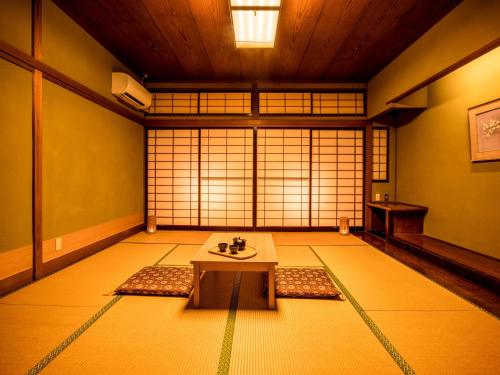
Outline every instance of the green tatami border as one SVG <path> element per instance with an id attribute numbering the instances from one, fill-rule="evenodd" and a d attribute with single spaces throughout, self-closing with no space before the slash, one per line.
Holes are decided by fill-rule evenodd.
<path id="1" fill-rule="evenodd" d="M 404 374 L 409 375 L 413 375 L 416 373 L 409 364 L 397 350 L 372 319 L 368 315 L 366 312 L 349 291 L 346 287 L 333 272 L 313 248 L 312 246 L 309 246 L 310 249 L 324 266 L 327 272 L 341 291 L 373 333 L 381 343 L 389 354 L 401 369 Z"/>
<path id="2" fill-rule="evenodd" d="M 217 374 L 220 375 L 225 375 L 229 374 L 230 362 L 232 353 L 232 349 L 236 319 L 237 308 L 238 306 L 239 295 L 241 280 L 241 272 L 237 272 L 234 280 L 230 304 L 221 351 L 219 359 Z"/>
<path id="3" fill-rule="evenodd" d="M 60 354 L 81 335 L 89 328 L 100 318 L 114 305 L 124 296 L 121 295 L 117 295 L 93 315 L 82 325 L 58 345 L 27 372 L 27 375 L 36 375 L 41 371 Z M 169 245 L 176 245 L 153 264 L 156 265 L 171 253 L 178 247 L 178 244 L 171 244 Z"/>

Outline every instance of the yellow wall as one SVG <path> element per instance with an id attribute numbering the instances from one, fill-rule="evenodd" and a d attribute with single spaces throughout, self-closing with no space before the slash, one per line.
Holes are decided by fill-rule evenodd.
<path id="1" fill-rule="evenodd" d="M 42 88 L 43 170 L 42 188 L 43 194 L 43 219 L 42 223 L 44 239 L 67 234 L 68 243 L 64 245 L 65 249 L 57 254 L 49 254 L 51 259 L 136 225 L 142 221 L 143 203 L 143 127 L 44 79 Z M 0 281 L 31 268 L 32 253 L 32 73 L 0 58 L 0 92 L 4 93 L 0 115 L 0 166 L 2 174 L 0 181 Z M 110 99 L 117 100 L 110 94 L 112 70 L 127 71 L 118 61 L 48 0 L 43 0 L 43 61 L 58 70 Z M 27 53 L 31 51 L 31 1 L 26 0 L 0 1 L 0 39 Z M 44 252 L 53 250 L 44 242 Z"/>
<path id="2" fill-rule="evenodd" d="M 42 33 L 43 55 L 42 60 L 50 66 L 108 98 L 121 104 L 111 93 L 111 72 L 116 71 L 132 74 L 126 67 L 53 3 L 49 0 L 43 0 L 43 28 Z"/>
<path id="3" fill-rule="evenodd" d="M 72 93 L 48 81 L 43 81 L 43 113 L 44 135 L 43 160 L 43 218 L 44 240 L 134 213 L 143 211 L 143 131 L 142 127 Z"/>
<path id="4" fill-rule="evenodd" d="M 484 0 L 465 0 L 387 66 L 368 83 L 368 116 L 372 117 L 386 109 L 385 103 L 440 71 L 450 66 L 460 59 L 477 50 L 500 36 L 500 23 L 497 18 L 500 13 L 500 1 Z"/>
<path id="5" fill-rule="evenodd" d="M 72 232 L 135 213 L 143 211 L 143 131 L 142 127 L 50 82 L 43 80 L 43 116 L 44 136 L 43 159 L 43 222 L 44 240 Z M 49 0 L 43 0 L 43 61 L 61 72 L 114 101 L 111 91 L 111 71 L 127 71 L 125 67 L 68 16 Z"/>
<path id="6" fill-rule="evenodd" d="M 31 187 L 32 177 L 31 172 L 32 168 L 31 107 L 31 73 L 0 58 L 0 92 L 9 95 L 2 95 L 2 105 L 0 113 L 0 208 L 0 252 L 32 244 L 31 222 L 32 218 L 31 201 L 32 196 Z"/>
<path id="7" fill-rule="evenodd" d="M 500 47 L 430 85 L 429 90 L 429 108 L 409 124 L 397 129 L 397 197 L 398 201 L 429 206 L 429 211 L 425 220 L 425 234 L 486 254 L 500 258 L 500 161 L 474 163 L 470 162 L 469 130 L 467 108 L 500 98 Z"/>
<path id="8" fill-rule="evenodd" d="M 31 53 L 31 0 L 0 0 L 0 39 L 21 50 L 29 54 Z"/>

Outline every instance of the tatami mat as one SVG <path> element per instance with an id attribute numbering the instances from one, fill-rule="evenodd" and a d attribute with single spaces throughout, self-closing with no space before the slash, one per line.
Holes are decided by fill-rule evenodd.
<path id="1" fill-rule="evenodd" d="M 401 374 L 401 370 L 372 333 L 349 303 L 335 300 L 278 299 L 278 307 L 276 311 L 266 310 L 266 301 L 261 295 L 262 275 L 255 273 L 243 273 L 234 336 L 232 356 L 230 366 L 230 374 L 277 374 Z"/>
<path id="2" fill-rule="evenodd" d="M 500 321 L 481 311 L 436 311 L 432 312 L 412 311 L 397 312 L 387 311 L 369 312 L 372 318 L 401 353 L 411 364 L 417 374 L 447 374 L 451 375 L 462 374 L 492 375 L 500 373 Z"/>
<path id="3" fill-rule="evenodd" d="M 210 236 L 213 233 L 209 231 L 175 231 L 159 230 L 153 234 L 149 234 L 145 232 L 141 232 L 134 235 L 122 241 L 123 242 L 155 243 L 184 244 L 203 244 Z"/>
<path id="4" fill-rule="evenodd" d="M 153 264 L 176 245 L 150 244 L 139 244 L 119 243 L 60 271 L 0 299 L 0 303 L 19 304 L 54 305 L 75 306 L 91 306 L 100 307 L 107 303 L 112 298 L 111 294 L 117 286 L 144 266 Z"/>
<path id="5" fill-rule="evenodd" d="M 201 245 L 178 245 L 171 253 L 160 261 L 159 264 L 178 265 L 190 265 L 190 262 L 196 252 L 200 249 Z"/>
<path id="6" fill-rule="evenodd" d="M 124 296 L 121 300 L 49 365 L 43 372 L 47 374 L 194 374 L 216 374 L 226 323 L 234 273 L 221 273 L 209 272 L 202 281 L 201 309 L 192 309 L 186 298 L 166 297 Z"/>
<path id="7" fill-rule="evenodd" d="M 0 374 L 24 374 L 36 363 L 89 318 L 97 310 L 93 307 L 37 306 L 33 305 L 6 305 L 0 304 Z"/>
<path id="8" fill-rule="evenodd" d="M 370 246 L 313 246 L 313 248 L 323 260 L 350 291 L 365 310 L 477 310 L 476 307 L 442 287 L 383 253 Z"/>
<path id="9" fill-rule="evenodd" d="M 308 266 L 319 267 L 323 265 L 310 249 L 308 246 L 281 246 L 277 245 L 279 246 L 275 246 L 279 262 L 277 266 L 281 267 L 304 266 Z"/>
<path id="10" fill-rule="evenodd" d="M 353 235 L 345 236 L 341 235 L 337 232 L 273 232 L 272 234 L 275 245 L 340 245 L 338 246 L 347 245 L 368 245 L 363 241 Z"/>
<path id="11" fill-rule="evenodd" d="M 144 245 L 130 244 L 117 244 L 60 271 L 25 287 L 0 299 L 0 374 L 10 374 L 23 373 L 32 366 L 84 323 L 98 310 L 113 298 L 111 292 L 121 283 L 143 266 L 153 264 L 171 249 L 175 245 L 149 244 Z"/>
<path id="12" fill-rule="evenodd" d="M 312 248 L 333 272 L 350 294 L 349 301 L 278 298 L 276 311 L 267 310 L 267 301 L 262 295 L 262 273 L 242 273 L 237 311 L 229 309 L 235 274 L 228 272 L 207 272 L 201 284 L 201 309 L 192 309 L 190 299 L 171 297 L 123 296 L 50 363 L 41 373 L 63 374 L 216 374 L 224 360 L 229 360 L 229 372 L 235 374 L 389 374 L 402 372 L 394 358 L 403 359 L 419 374 L 498 374 L 499 364 L 500 327 L 498 320 L 353 236 L 344 237 L 334 233 L 274 233 L 280 266 L 323 266 Z M 161 264 L 189 265 L 193 255 L 211 233 L 205 232 L 158 232 L 159 236 L 142 234 L 135 235 L 149 240 L 122 242 L 76 264 L 0 299 L 0 374 L 23 374 L 49 353 L 113 298 L 109 292 L 141 268 L 161 260 Z M 390 344 L 385 348 L 374 334 L 385 336 Z M 232 352 L 221 356 L 221 348 L 227 348 L 228 339 Z M 234 335 L 224 331 L 234 323 Z"/>

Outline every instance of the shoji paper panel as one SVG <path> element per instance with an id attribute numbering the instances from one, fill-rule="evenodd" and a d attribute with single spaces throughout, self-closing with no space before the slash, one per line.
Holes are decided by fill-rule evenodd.
<path id="1" fill-rule="evenodd" d="M 312 130 L 312 188 L 311 195 L 312 202 L 311 206 L 312 226 L 339 226 L 339 217 L 346 216 L 350 218 L 350 225 L 357 226 L 363 226 L 363 130 Z"/>
<path id="2" fill-rule="evenodd" d="M 148 215 L 156 215 L 159 225 L 198 225 L 198 140 L 199 130 L 148 130 Z"/>
<path id="3" fill-rule="evenodd" d="M 257 141 L 257 226 L 266 227 L 309 226 L 309 212 L 310 130 L 296 129 L 259 129 Z"/>
<path id="4" fill-rule="evenodd" d="M 283 92 L 267 92 L 259 93 L 259 113 L 264 114 L 311 114 L 311 92 L 300 92 L 296 93 L 290 92 L 287 93 Z"/>
<path id="5" fill-rule="evenodd" d="M 251 113 L 251 92 L 201 92 L 200 94 L 199 114 L 247 114 Z"/>
<path id="6" fill-rule="evenodd" d="M 201 226 L 252 226 L 253 187 L 253 129 L 201 129 Z"/>
<path id="7" fill-rule="evenodd" d="M 372 180 L 379 182 L 388 182 L 388 144 L 389 128 L 373 128 L 373 165 Z"/>
<path id="8" fill-rule="evenodd" d="M 152 104 L 150 109 L 150 113 L 155 114 L 198 114 L 198 93 L 152 93 Z"/>
<path id="9" fill-rule="evenodd" d="M 313 114 L 340 115 L 360 115 L 364 114 L 364 93 L 362 92 L 349 93 L 345 92 L 340 92 L 336 93 L 313 93 Z"/>

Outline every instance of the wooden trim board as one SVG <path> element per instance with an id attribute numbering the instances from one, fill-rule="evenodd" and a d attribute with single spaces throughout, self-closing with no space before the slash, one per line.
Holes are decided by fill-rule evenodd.
<path id="1" fill-rule="evenodd" d="M 0 253 L 0 280 L 2 280 L 32 268 L 32 261 L 33 245 L 28 245 L 24 246 L 14 249 L 5 251 Z"/>
<path id="2" fill-rule="evenodd" d="M 32 270 L 31 268 L 24 271 L 15 274 L 6 278 L 0 280 L 0 297 L 15 290 L 32 282 Z"/>
<path id="3" fill-rule="evenodd" d="M 78 82 L 37 59 L 16 48 L 1 40 L 0 41 L 0 56 L 9 61 L 23 68 L 31 71 L 40 70 L 44 78 L 97 104 L 123 117 L 142 125 L 143 117 L 136 113 L 128 110 L 117 103 L 109 99 Z"/>
<path id="4" fill-rule="evenodd" d="M 133 235 L 143 230 L 144 230 L 144 225 L 140 224 L 110 236 L 101 240 L 78 249 L 59 257 L 53 259 L 47 262 L 43 263 L 41 273 L 43 277 L 55 272 L 78 261 L 88 257 Z"/>
<path id="5" fill-rule="evenodd" d="M 482 47 L 459 60 L 453 64 L 429 77 L 420 83 L 414 86 L 397 96 L 386 102 L 386 105 L 397 102 L 404 98 L 429 85 L 439 79 L 463 66 L 472 61 L 487 53 L 492 50 L 500 46 L 500 37 L 499 37 Z"/>
<path id="6" fill-rule="evenodd" d="M 138 212 L 123 217 L 99 224 L 59 236 L 62 240 L 62 248 L 59 252 L 55 250 L 56 238 L 47 239 L 43 241 L 43 263 L 46 263 L 57 258 L 68 255 L 73 252 L 119 233 L 144 224 L 144 216 L 143 212 Z"/>

